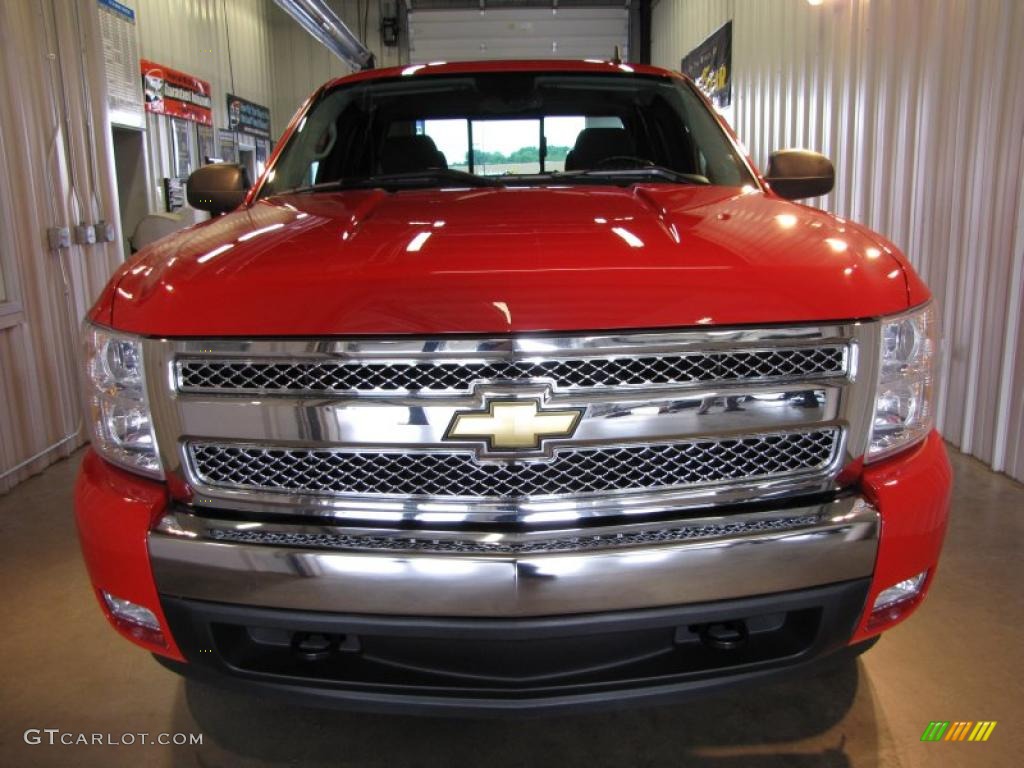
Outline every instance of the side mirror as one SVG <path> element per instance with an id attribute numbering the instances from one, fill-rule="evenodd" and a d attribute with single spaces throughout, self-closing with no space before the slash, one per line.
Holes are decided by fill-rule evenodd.
<path id="1" fill-rule="evenodd" d="M 250 185 L 246 169 L 239 165 L 219 163 L 201 167 L 190 175 L 187 182 L 187 199 L 191 206 L 217 215 L 228 212 L 238 207 L 243 201 Z"/>
<path id="2" fill-rule="evenodd" d="M 834 168 L 830 160 L 820 153 L 799 149 L 786 149 L 774 152 L 770 156 L 765 178 L 775 192 L 786 199 L 794 200 L 825 195 L 834 188 Z"/>

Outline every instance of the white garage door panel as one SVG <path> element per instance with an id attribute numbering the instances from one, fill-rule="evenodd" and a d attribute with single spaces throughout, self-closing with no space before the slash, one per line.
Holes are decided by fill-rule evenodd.
<path id="1" fill-rule="evenodd" d="M 627 58 L 628 14 L 625 8 L 563 9 L 554 14 L 549 7 L 493 10 L 437 10 L 415 11 L 409 14 L 410 57 L 412 62 L 532 58 L 611 58 L 617 45 L 623 58 Z"/>

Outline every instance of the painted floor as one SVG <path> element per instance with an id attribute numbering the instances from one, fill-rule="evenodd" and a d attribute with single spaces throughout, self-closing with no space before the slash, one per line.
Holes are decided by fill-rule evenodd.
<path id="1" fill-rule="evenodd" d="M 78 548 L 71 510 L 71 488 L 80 455 L 58 464 L 0 498 L 0 580 L 5 586 L 0 595 L 0 765 L 11 766 L 434 766 L 498 768 L 502 766 L 704 766 L 708 768 L 806 766 L 1020 766 L 1024 749 L 1024 652 L 1021 555 L 1024 551 L 1024 487 L 953 451 L 956 485 L 952 520 L 940 571 L 927 602 L 910 621 L 890 632 L 862 658 L 821 675 L 677 706 L 548 719 L 471 721 L 353 714 L 299 708 L 188 683 L 157 665 L 148 654 L 127 644 L 108 628 L 92 598 Z M 49 728 L 72 734 L 179 733 L 202 734 L 202 746 L 68 746 L 25 743 L 25 730 Z M 930 720 L 994 720 L 999 722 L 987 743 L 922 743 L 919 739 Z"/>

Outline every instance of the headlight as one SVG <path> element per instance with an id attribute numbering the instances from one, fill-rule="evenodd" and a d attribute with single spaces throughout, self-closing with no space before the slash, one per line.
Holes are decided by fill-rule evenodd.
<path id="1" fill-rule="evenodd" d="M 85 397 L 93 448 L 106 459 L 132 471 L 159 478 L 163 476 L 146 393 L 141 341 L 136 337 L 119 333 L 86 323 L 84 327 Z"/>
<path id="2" fill-rule="evenodd" d="M 927 436 L 933 425 L 933 388 L 937 350 L 936 324 L 933 305 L 930 303 L 921 308 L 905 314 L 883 320 L 880 331 L 881 351 L 879 377 L 871 435 L 867 456 L 868 461 L 876 460 L 909 446 Z"/>

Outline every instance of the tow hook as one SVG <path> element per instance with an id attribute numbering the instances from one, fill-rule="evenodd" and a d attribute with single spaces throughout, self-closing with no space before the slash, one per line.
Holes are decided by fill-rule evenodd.
<path id="1" fill-rule="evenodd" d="M 705 646 L 718 650 L 735 650 L 745 645 L 749 637 L 749 633 L 745 622 L 741 620 L 734 620 L 700 625 L 698 629 L 699 637 Z"/>
<path id="2" fill-rule="evenodd" d="M 292 650 L 298 658 L 308 662 L 324 661 L 330 657 L 338 647 L 338 637 L 319 633 L 297 632 L 292 637 L 291 645 Z"/>

